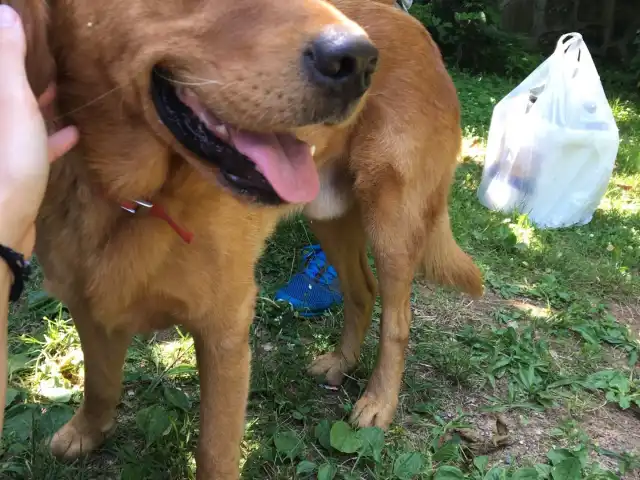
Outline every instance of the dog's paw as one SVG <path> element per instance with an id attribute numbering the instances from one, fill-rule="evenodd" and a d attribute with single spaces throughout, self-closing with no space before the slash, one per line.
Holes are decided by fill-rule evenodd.
<path id="1" fill-rule="evenodd" d="M 308 369 L 308 373 L 315 377 L 319 377 L 324 376 L 328 384 L 336 386 L 340 385 L 342 382 L 346 373 L 350 370 L 351 366 L 342 354 L 335 352 L 330 352 L 317 357 L 311 364 Z"/>
<path id="2" fill-rule="evenodd" d="M 53 455 L 61 459 L 68 460 L 72 460 L 90 452 L 100 446 L 113 430 L 116 422 L 112 421 L 103 428 L 97 428 L 85 419 L 81 409 L 74 416 L 70 421 L 55 433 L 50 442 L 50 448 Z"/>
<path id="3" fill-rule="evenodd" d="M 365 392 L 365 394 L 359 399 L 354 407 L 350 420 L 355 425 L 362 428 L 375 426 L 386 430 L 391 423 L 395 414 L 398 400 L 397 396 L 385 394 L 376 394 Z"/>

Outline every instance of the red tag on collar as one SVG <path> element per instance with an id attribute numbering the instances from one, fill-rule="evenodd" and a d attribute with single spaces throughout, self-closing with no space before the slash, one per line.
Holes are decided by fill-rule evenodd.
<path id="1" fill-rule="evenodd" d="M 120 204 L 121 208 L 126 211 L 132 213 L 136 213 L 141 206 L 149 209 L 149 215 L 160 219 L 166 222 L 181 238 L 185 243 L 189 244 L 193 241 L 194 234 L 178 225 L 171 217 L 164 208 L 159 205 L 144 201 L 138 200 L 139 201 L 123 202 Z"/>

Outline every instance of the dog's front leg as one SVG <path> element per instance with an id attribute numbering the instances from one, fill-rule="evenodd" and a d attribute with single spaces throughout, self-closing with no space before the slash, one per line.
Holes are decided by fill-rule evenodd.
<path id="1" fill-rule="evenodd" d="M 239 473 L 240 446 L 244 431 L 244 424 L 249 385 L 250 367 L 249 327 L 253 319 L 256 291 L 254 287 L 245 292 L 242 299 L 238 301 L 237 293 L 223 301 L 229 308 L 220 309 L 203 322 L 201 328 L 193 331 L 201 386 L 200 432 L 197 456 L 197 480 L 238 480 Z"/>

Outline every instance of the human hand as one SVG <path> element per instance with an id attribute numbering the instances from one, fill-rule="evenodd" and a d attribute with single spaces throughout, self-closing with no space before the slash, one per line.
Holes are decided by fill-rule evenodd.
<path id="1" fill-rule="evenodd" d="M 70 150 L 77 143 L 78 133 L 74 127 L 67 127 L 49 136 L 40 109 L 50 104 L 56 95 L 52 85 L 37 100 L 29 85 L 25 68 L 26 41 L 22 23 L 17 13 L 8 5 L 0 5 L 0 243 L 30 258 L 35 242 L 35 220 L 46 189 L 50 163 Z"/>

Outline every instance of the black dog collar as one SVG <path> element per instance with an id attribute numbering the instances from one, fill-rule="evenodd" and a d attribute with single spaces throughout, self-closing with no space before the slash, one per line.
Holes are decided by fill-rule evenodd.
<path id="1" fill-rule="evenodd" d="M 14 280 L 10 290 L 9 299 L 12 302 L 18 301 L 24 289 L 25 284 L 28 279 L 30 272 L 30 265 L 23 255 L 7 247 L 0 245 L 0 256 L 7 264 L 13 275 Z"/>

